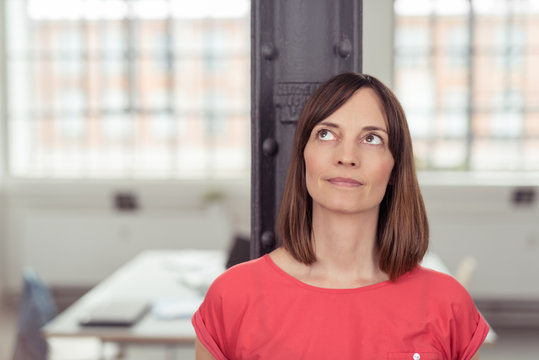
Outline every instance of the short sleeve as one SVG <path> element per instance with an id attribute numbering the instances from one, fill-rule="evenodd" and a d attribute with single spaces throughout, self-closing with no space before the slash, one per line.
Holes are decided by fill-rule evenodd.
<path id="1" fill-rule="evenodd" d="M 473 308 L 471 310 L 474 314 L 476 321 L 473 322 L 474 326 L 473 332 L 469 335 L 462 339 L 462 344 L 465 346 L 461 352 L 462 354 L 459 358 L 459 360 L 470 360 L 479 350 L 489 332 L 489 327 L 486 321 L 480 313 L 476 309 L 472 302 Z"/>
<path id="2" fill-rule="evenodd" d="M 220 325 L 224 321 L 222 312 L 220 287 L 217 279 L 208 291 L 203 302 L 195 313 L 192 318 L 192 324 L 195 330 L 198 339 L 217 360 L 227 360 L 227 358 L 223 352 L 221 343 L 223 338 L 222 328 Z"/>
<path id="3" fill-rule="evenodd" d="M 469 360 L 478 352 L 486 337 L 489 331 L 489 327 L 486 321 L 477 309 L 471 297 L 464 287 L 463 287 L 455 281 L 456 285 L 454 288 L 455 295 L 453 307 L 454 325 L 452 332 L 452 352 L 454 360 Z"/>
<path id="4" fill-rule="evenodd" d="M 237 335 L 240 329 L 245 329 L 246 325 L 243 321 L 243 316 L 250 302 L 251 292 L 255 287 L 253 283 L 253 272 L 259 262 L 254 261 L 239 264 L 229 269 L 215 279 L 208 291 L 203 302 L 192 318 L 192 323 L 199 340 L 217 360 L 223 360 L 234 358 L 238 347 L 238 339 Z"/>
<path id="5" fill-rule="evenodd" d="M 436 327 L 436 336 L 444 359 L 451 360 L 470 360 L 479 350 L 489 331 L 489 326 L 476 307 L 472 298 L 468 292 L 457 280 L 450 276 L 433 270 L 421 268 L 419 273 L 423 275 L 411 279 L 415 279 L 420 289 L 424 289 L 425 302 L 422 303 Z"/>

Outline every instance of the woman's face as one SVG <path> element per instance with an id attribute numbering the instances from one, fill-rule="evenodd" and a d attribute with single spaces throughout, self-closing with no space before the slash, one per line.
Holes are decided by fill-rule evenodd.
<path id="1" fill-rule="evenodd" d="M 306 187 L 313 200 L 313 212 L 317 207 L 336 212 L 351 213 L 378 212 L 380 203 L 385 193 L 394 164 L 394 159 L 389 149 L 387 123 L 381 103 L 376 93 L 371 88 L 361 88 L 339 109 L 314 127 L 304 150 L 304 157 L 306 169 Z"/>

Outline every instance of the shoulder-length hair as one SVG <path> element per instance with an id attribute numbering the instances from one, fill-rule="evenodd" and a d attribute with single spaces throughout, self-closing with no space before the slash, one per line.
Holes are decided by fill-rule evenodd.
<path id="1" fill-rule="evenodd" d="M 422 259 L 428 247 L 429 239 L 429 227 L 424 204 L 416 176 L 411 139 L 405 115 L 401 105 L 391 90 L 375 77 L 357 73 L 344 73 L 333 77 L 319 87 L 307 101 L 300 115 L 296 129 L 289 168 L 278 217 L 278 228 L 283 246 L 298 261 L 305 264 L 313 264 L 316 260 L 312 238 L 312 199 L 306 188 L 304 150 L 314 126 L 339 109 L 359 88 L 370 88 L 377 94 L 384 109 L 388 128 L 389 147 L 395 162 L 386 192 L 380 204 L 377 234 L 377 244 L 379 248 L 379 267 L 393 280 L 415 267 Z"/>

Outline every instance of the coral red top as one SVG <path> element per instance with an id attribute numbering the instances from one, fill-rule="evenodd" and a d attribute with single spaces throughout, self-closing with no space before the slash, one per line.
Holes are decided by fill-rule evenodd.
<path id="1" fill-rule="evenodd" d="M 419 266 L 395 280 L 352 289 L 328 289 L 308 285 L 291 276 L 278 267 L 266 254 L 261 258 L 235 266 L 224 273 L 214 281 L 200 307 L 191 319 L 198 338 L 217 360 L 264 359 L 294 360 L 301 359 L 351 359 L 468 360 L 477 352 L 488 332 L 488 325 L 478 312 L 469 294 L 458 282 L 449 276 Z"/>

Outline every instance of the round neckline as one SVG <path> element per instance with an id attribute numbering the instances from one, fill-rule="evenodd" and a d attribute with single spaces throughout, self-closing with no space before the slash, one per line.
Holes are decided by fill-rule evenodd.
<path id="1" fill-rule="evenodd" d="M 265 254 L 263 257 L 268 264 L 275 272 L 288 281 L 293 283 L 301 287 L 312 291 L 337 294 L 354 293 L 368 291 L 376 289 L 390 285 L 395 281 L 387 280 L 374 284 L 351 288 L 328 288 L 311 285 L 300 280 L 291 275 L 278 266 L 269 255 L 270 254 Z M 410 274 L 410 272 L 408 272 L 401 276 L 397 281 L 402 279 Z"/>

